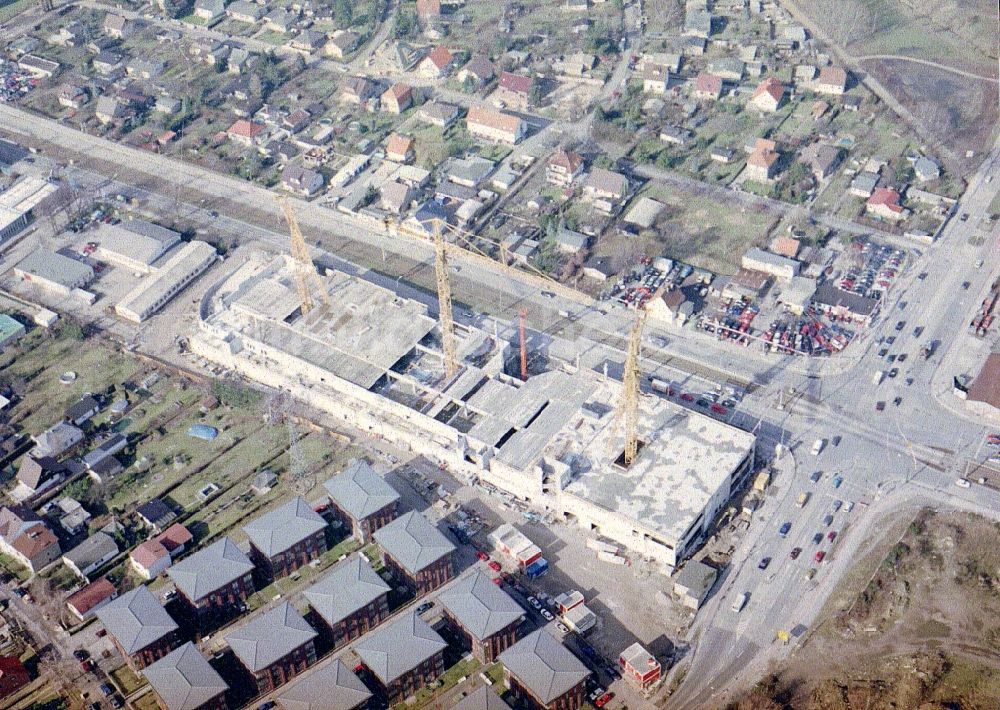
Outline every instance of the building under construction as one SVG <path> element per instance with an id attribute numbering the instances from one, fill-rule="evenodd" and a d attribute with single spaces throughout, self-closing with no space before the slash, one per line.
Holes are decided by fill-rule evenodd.
<path id="1" fill-rule="evenodd" d="M 290 257 L 257 256 L 210 290 L 200 311 L 200 333 L 190 341 L 194 352 L 255 380 L 281 388 L 361 429 L 438 460 L 470 481 L 478 479 L 511 494 L 541 512 L 579 525 L 644 557 L 672 566 L 688 555 L 753 465 L 753 435 L 650 394 L 639 396 L 635 415 L 637 442 L 635 459 L 625 466 L 626 430 L 620 410 L 622 384 L 600 373 L 549 357 L 547 369 L 522 381 L 516 324 L 503 334 L 453 323 L 455 370 L 449 375 L 440 325 L 425 303 L 400 297 L 391 289 L 335 270 L 315 279 L 322 293 L 304 313 L 298 291 L 301 263 Z"/>

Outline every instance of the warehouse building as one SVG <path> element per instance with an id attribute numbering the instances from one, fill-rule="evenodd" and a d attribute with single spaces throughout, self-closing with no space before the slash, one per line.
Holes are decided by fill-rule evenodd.
<path id="1" fill-rule="evenodd" d="M 511 341 L 460 322 L 455 328 L 458 372 L 449 379 L 444 372 L 440 333 L 426 306 L 362 279 L 332 270 L 319 279 L 331 296 L 331 306 L 302 314 L 290 258 L 261 257 L 248 261 L 220 284 L 201 315 L 199 333 L 190 341 L 193 352 L 251 379 L 276 385 L 353 426 L 441 462 L 470 481 L 476 478 L 518 499 L 530 508 L 550 511 L 645 558 L 673 567 L 690 554 L 709 532 L 719 511 L 753 468 L 755 436 L 727 424 L 659 398 L 641 398 L 639 420 L 640 454 L 627 469 L 620 462 L 625 437 L 612 415 L 621 397 L 621 385 L 597 372 L 573 366 L 574 343 L 554 342 L 550 369 L 523 382 L 504 371 L 512 353 Z M 529 544 L 515 553 L 536 554 Z"/>
<path id="2" fill-rule="evenodd" d="M 766 273 L 783 280 L 788 281 L 798 275 L 801 264 L 795 260 L 754 247 L 750 249 L 741 257 L 741 268 Z"/>
<path id="3" fill-rule="evenodd" d="M 154 263 L 181 242 L 181 234 L 173 230 L 142 220 L 127 220 L 116 225 L 101 223 L 93 239 L 98 245 L 96 255 L 98 259 L 141 273 L 150 273 L 155 270 Z"/>
<path id="4" fill-rule="evenodd" d="M 24 176 L 8 189 L 0 194 L 0 244 L 16 235 L 32 221 L 47 199 L 59 190 L 56 185 L 40 178 L 29 176 Z"/>
<path id="5" fill-rule="evenodd" d="M 122 299 L 114 308 L 120 316 L 139 324 L 152 316 L 212 265 L 216 261 L 217 253 L 211 245 L 201 241 L 192 241 L 179 248 L 153 273 L 140 280 L 139 284 Z"/>
<path id="6" fill-rule="evenodd" d="M 14 267 L 15 276 L 25 282 L 37 285 L 46 290 L 61 296 L 70 296 L 75 289 L 81 289 L 94 279 L 94 271 L 90 266 L 64 255 L 38 247 Z"/>

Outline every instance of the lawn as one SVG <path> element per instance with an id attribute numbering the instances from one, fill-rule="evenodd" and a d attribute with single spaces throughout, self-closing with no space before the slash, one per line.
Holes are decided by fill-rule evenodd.
<path id="1" fill-rule="evenodd" d="M 181 21 L 187 23 L 194 25 L 203 27 L 208 24 L 208 20 L 193 14 L 186 16 L 181 18 Z"/>
<path id="2" fill-rule="evenodd" d="M 318 558 L 320 563 L 315 566 L 306 566 L 297 570 L 298 579 L 294 579 L 290 576 L 277 580 L 266 587 L 255 592 L 247 601 L 247 606 L 251 611 L 264 605 L 273 599 L 278 594 L 285 596 L 296 589 L 302 589 L 312 580 L 316 579 L 340 560 L 340 558 L 353 552 L 358 549 L 360 545 L 354 537 L 347 537 Z"/>
<path id="3" fill-rule="evenodd" d="M 393 706 L 396 710 L 402 710 L 406 708 L 421 708 L 429 705 L 434 698 L 446 692 L 457 685 L 458 681 L 476 672 L 481 664 L 477 659 L 470 657 L 469 658 L 461 660 L 450 668 L 430 687 L 421 688 L 411 699 Z"/>
<path id="4" fill-rule="evenodd" d="M 108 673 L 123 695 L 127 696 L 131 694 L 141 687 L 146 684 L 144 678 L 138 675 L 130 669 L 126 664 Z"/>

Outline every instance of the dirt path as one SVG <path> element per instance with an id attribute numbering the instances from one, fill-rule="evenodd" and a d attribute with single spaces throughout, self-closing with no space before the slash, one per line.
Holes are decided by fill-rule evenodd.
<path id="1" fill-rule="evenodd" d="M 989 77 L 980 75 L 936 62 L 902 55 L 877 54 L 871 55 L 856 56 L 855 59 L 860 62 L 868 60 L 888 60 L 905 61 L 929 66 L 940 70 L 949 72 L 969 78 L 993 83 L 997 83 L 998 79 L 994 77 Z"/>

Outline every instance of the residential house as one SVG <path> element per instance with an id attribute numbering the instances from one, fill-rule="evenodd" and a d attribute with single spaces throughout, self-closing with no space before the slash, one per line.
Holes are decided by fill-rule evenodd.
<path id="1" fill-rule="evenodd" d="M 577 710 L 583 706 L 585 693 L 585 682 L 590 673 L 586 666 L 558 640 L 544 629 L 538 629 L 500 654 L 499 659 L 504 669 L 504 681 L 517 701 L 537 710 Z"/>
<path id="2" fill-rule="evenodd" d="M 399 114 L 408 109 L 413 104 L 413 95 L 412 88 L 408 85 L 402 82 L 398 82 L 394 84 L 381 95 L 381 106 L 383 110 L 390 113 Z"/>
<path id="3" fill-rule="evenodd" d="M 364 710 L 372 697 L 372 693 L 350 668 L 339 658 L 335 658 L 331 662 L 325 663 L 304 677 L 294 681 L 281 691 L 277 698 L 279 706 L 283 710 Z"/>
<path id="4" fill-rule="evenodd" d="M 847 73 L 843 68 L 828 66 L 821 69 L 819 75 L 814 84 L 814 89 L 819 93 L 838 95 L 845 94 L 848 77 Z"/>
<path id="5" fill-rule="evenodd" d="M 620 653 L 618 664 L 623 677 L 636 688 L 644 692 L 652 688 L 659 680 L 661 676 L 661 665 L 652 654 L 647 651 L 640 643 L 636 642 Z"/>
<path id="6" fill-rule="evenodd" d="M 569 12 L 586 12 L 589 8 L 589 0 L 565 0 L 562 6 L 562 10 Z"/>
<path id="7" fill-rule="evenodd" d="M 925 156 L 921 156 L 914 161 L 913 167 L 914 173 L 919 181 L 924 182 L 935 180 L 939 178 L 941 173 L 939 165 L 933 160 Z"/>
<path id="8" fill-rule="evenodd" d="M 758 85 L 751 97 L 750 102 L 754 107 L 763 112 L 776 112 L 783 102 L 785 97 L 784 85 L 775 77 L 769 77 Z"/>
<path id="9" fill-rule="evenodd" d="M 646 307 L 651 316 L 669 325 L 683 326 L 693 312 L 693 306 L 681 289 L 677 288 L 671 288 L 664 291 L 657 297 L 652 298 Z"/>
<path id="10" fill-rule="evenodd" d="M 824 180 L 831 176 L 840 164 L 843 158 L 843 153 L 839 148 L 819 143 L 813 143 L 801 151 L 799 161 L 809 166 L 812 173 L 817 182 Z"/>
<path id="11" fill-rule="evenodd" d="M 163 710 L 228 710 L 225 696 L 229 689 L 228 685 L 201 654 L 193 643 L 188 642 L 143 670 L 143 674 L 158 698 Z"/>
<path id="12" fill-rule="evenodd" d="M 288 575 L 322 555 L 327 549 L 325 534 L 327 523 L 302 497 L 296 497 L 248 523 L 243 528 L 250 541 L 250 560 L 270 578 L 280 578 Z"/>
<path id="13" fill-rule="evenodd" d="M 468 110 L 466 119 L 467 129 L 472 136 L 477 138 L 514 145 L 520 142 L 527 132 L 527 124 L 517 116 L 483 106 L 471 106 Z"/>
<path id="14" fill-rule="evenodd" d="M 736 155 L 735 149 L 723 146 L 718 146 L 713 148 L 710 155 L 711 160 L 725 164 L 730 164 Z"/>
<path id="15" fill-rule="evenodd" d="M 58 96 L 58 100 L 61 105 L 69 108 L 78 109 L 89 101 L 90 97 L 89 92 L 84 88 L 80 86 L 71 84 L 64 84 L 60 89 Z"/>
<path id="16" fill-rule="evenodd" d="M 177 624 L 146 586 L 140 584 L 98 611 L 97 615 L 115 647 L 132 670 L 137 672 L 170 653 L 176 646 L 180 638 Z"/>
<path id="17" fill-rule="evenodd" d="M 423 103 L 418 111 L 418 118 L 423 122 L 443 128 L 449 127 L 460 117 L 460 111 L 458 107 L 454 105 L 436 101 Z"/>
<path id="18" fill-rule="evenodd" d="M 596 208 L 609 213 L 625 200 L 629 192 L 629 186 L 627 178 L 623 175 L 602 168 L 594 167 L 583 182 L 583 198 L 592 203 Z"/>
<path id="19" fill-rule="evenodd" d="M 128 104 L 117 97 L 113 96 L 103 95 L 98 98 L 95 109 L 95 115 L 100 123 L 106 125 L 110 124 L 121 125 L 131 118 L 134 114 Z"/>
<path id="20" fill-rule="evenodd" d="M 669 85 L 669 72 L 665 66 L 646 61 L 644 64 L 642 77 L 643 81 L 643 92 L 658 95 L 662 95 L 666 93 Z"/>
<path id="21" fill-rule="evenodd" d="M 227 73 L 238 75 L 252 71 L 259 65 L 259 58 L 248 49 L 236 47 L 231 50 L 226 61 Z"/>
<path id="22" fill-rule="evenodd" d="M 801 245 L 800 239 L 779 235 L 772 240 L 769 246 L 769 251 L 776 254 L 792 259 L 797 258 Z"/>
<path id="23" fill-rule="evenodd" d="M 46 39 L 49 43 L 65 47 L 75 47 L 80 45 L 86 40 L 86 30 L 80 22 L 73 22 L 68 25 L 61 27 Z"/>
<path id="24" fill-rule="evenodd" d="M 181 99 L 166 95 L 161 95 L 157 97 L 153 111 L 167 115 L 173 115 L 179 112 L 183 105 Z"/>
<path id="25" fill-rule="evenodd" d="M 118 544 L 110 535 L 102 531 L 98 531 L 71 550 L 63 554 L 63 562 L 76 574 L 82 578 L 87 579 L 89 575 L 102 567 L 116 557 L 119 553 Z"/>
<path id="26" fill-rule="evenodd" d="M 327 38 L 325 33 L 315 30 L 303 30 L 288 43 L 291 48 L 306 54 L 310 54 L 319 50 L 325 45 Z"/>
<path id="27" fill-rule="evenodd" d="M 415 143 L 413 139 L 409 137 L 402 136 L 396 133 L 391 133 L 387 140 L 385 152 L 387 159 L 399 163 L 408 163 L 413 160 L 415 153 L 414 149 Z"/>
<path id="28" fill-rule="evenodd" d="M 445 536 L 420 513 L 411 510 L 374 532 L 372 536 L 382 550 L 383 559 L 388 570 L 398 582 L 410 588 L 419 596 L 439 588 L 454 576 L 453 555 L 455 547 Z"/>
<path id="29" fill-rule="evenodd" d="M 43 520 L 28 507 L 2 507 L 0 511 L 0 551 L 11 557 L 34 573 L 59 559 L 61 553 L 58 540 Z"/>
<path id="30" fill-rule="evenodd" d="M 237 659 L 252 678 L 251 686 L 259 693 L 269 693 L 303 672 L 317 660 L 315 645 L 316 632 L 302 617 L 287 600 L 267 612 L 256 616 L 244 626 L 226 635 L 225 639 Z"/>
<path id="31" fill-rule="evenodd" d="M 418 17 L 425 19 L 435 17 L 439 17 L 442 13 L 442 4 L 441 0 L 417 0 L 416 5 L 416 10 Z"/>
<path id="32" fill-rule="evenodd" d="M 557 149 L 549 158 L 546 164 L 546 179 L 548 183 L 565 187 L 570 185 L 582 174 L 584 167 L 584 160 L 582 156 L 574 152 L 561 149 Z"/>
<path id="33" fill-rule="evenodd" d="M 880 187 L 875 189 L 866 204 L 866 212 L 891 221 L 899 221 L 908 216 L 908 211 L 901 206 L 901 196 L 897 190 L 890 188 Z"/>
<path id="34" fill-rule="evenodd" d="M 478 54 L 472 56 L 469 60 L 459 71 L 456 76 L 457 80 L 463 83 L 471 82 L 474 86 L 482 86 L 494 78 L 496 70 L 494 64 L 484 55 Z"/>
<path id="35" fill-rule="evenodd" d="M 136 28 L 135 23 L 122 16 L 110 13 L 106 13 L 102 25 L 102 30 L 105 35 L 117 39 L 124 39 L 131 36 L 134 32 Z"/>
<path id="36" fill-rule="evenodd" d="M 345 103 L 362 104 L 377 95 L 377 86 L 371 81 L 363 77 L 350 77 L 345 80 L 340 93 L 340 100 Z"/>
<path id="37" fill-rule="evenodd" d="M 158 77 L 163 73 L 167 66 L 164 61 L 154 59 L 134 58 L 127 63 L 126 72 L 128 76 L 149 80 Z"/>
<path id="38" fill-rule="evenodd" d="M 364 635 L 386 620 L 389 616 L 388 597 L 390 588 L 370 566 L 367 559 L 362 554 L 355 554 L 337 565 L 321 579 L 305 591 L 304 595 L 317 618 L 323 623 L 322 631 L 335 649 Z"/>
<path id="39" fill-rule="evenodd" d="M 209 23 L 213 22 L 225 14 L 226 0 L 195 0 L 193 14 L 199 18 L 205 20 Z"/>
<path id="40" fill-rule="evenodd" d="M 158 498 L 154 498 L 149 501 L 139 506 L 136 512 L 143 524 L 158 533 L 172 522 L 177 516 L 170 507 L 162 500 Z"/>
<path id="41" fill-rule="evenodd" d="M 879 175 L 877 172 L 865 171 L 861 171 L 853 179 L 849 188 L 849 194 L 866 199 L 870 197 L 877 186 L 879 181 Z"/>
<path id="42" fill-rule="evenodd" d="M 312 119 L 311 113 L 302 107 L 293 111 L 281 119 L 281 123 L 282 127 L 288 130 L 293 134 L 298 133 L 308 126 Z"/>
<path id="43" fill-rule="evenodd" d="M 114 585 L 105 577 L 102 577 L 69 596 L 66 600 L 66 605 L 69 611 L 81 622 L 87 621 L 95 615 L 98 610 L 117 598 L 118 592 Z"/>
<path id="44" fill-rule="evenodd" d="M 265 136 L 265 124 L 241 118 L 237 120 L 227 129 L 226 133 L 229 139 L 248 147 L 255 147 L 261 144 Z"/>
<path id="45" fill-rule="evenodd" d="M 281 179 L 282 187 L 288 191 L 304 197 L 311 197 L 320 191 L 324 184 L 324 178 L 321 173 L 296 164 L 289 163 L 283 170 Z"/>
<path id="46" fill-rule="evenodd" d="M 168 569 L 171 561 L 170 553 L 162 543 L 154 539 L 150 539 L 143 542 L 134 548 L 129 555 L 129 561 L 134 571 L 145 580 L 152 580 Z"/>
<path id="47" fill-rule="evenodd" d="M 293 29 L 298 19 L 298 13 L 282 8 L 276 8 L 265 16 L 264 21 L 265 28 L 274 32 L 287 33 Z"/>
<path id="48" fill-rule="evenodd" d="M 178 562 L 168 569 L 167 573 L 174 583 L 181 599 L 202 629 L 236 615 L 254 589 L 252 574 L 255 566 L 230 538 L 224 537 L 211 545 Z"/>
<path id="49" fill-rule="evenodd" d="M 64 412 L 64 420 L 73 425 L 78 427 L 83 425 L 100 411 L 100 403 L 90 394 L 82 396 L 80 400 L 69 406 Z"/>
<path id="50" fill-rule="evenodd" d="M 692 131 L 677 126 L 665 125 L 661 129 L 659 135 L 659 139 L 665 143 L 681 146 L 685 145 L 693 139 L 694 135 Z"/>
<path id="51" fill-rule="evenodd" d="M 443 78 L 450 74 L 456 59 L 455 55 L 447 48 L 443 46 L 437 46 L 424 57 L 417 65 L 417 72 L 422 76 L 432 79 L 438 79 Z"/>
<path id="52" fill-rule="evenodd" d="M 590 238 L 585 234 L 562 227 L 556 232 L 555 241 L 557 248 L 561 253 L 573 255 L 579 253 L 588 247 Z"/>
<path id="53" fill-rule="evenodd" d="M 534 80 L 530 77 L 505 71 L 500 76 L 497 87 L 493 94 L 493 101 L 499 106 L 516 110 L 524 111 L 530 106 L 532 99 L 532 90 L 534 86 Z"/>
<path id="54" fill-rule="evenodd" d="M 596 256 L 592 256 L 583 264 L 583 271 L 584 275 L 599 282 L 603 282 L 615 275 L 615 271 L 612 266 L 611 259 L 607 257 Z"/>
<path id="55" fill-rule="evenodd" d="M 512 710 L 510 705 L 505 701 L 489 686 L 483 685 L 465 697 L 454 706 L 452 710 Z"/>
<path id="56" fill-rule="evenodd" d="M 264 6 L 245 0 L 237 0 L 226 7 L 226 15 L 235 21 L 242 22 L 249 24 L 255 24 L 262 19 L 266 11 Z"/>
<path id="57" fill-rule="evenodd" d="M 328 40 L 325 46 L 325 51 L 327 55 L 340 59 L 342 59 L 356 48 L 360 40 L 360 36 L 356 33 L 351 31 L 342 30 L 334 33 L 332 37 Z"/>
<path id="58" fill-rule="evenodd" d="M 713 18 L 711 14 L 705 10 L 697 9 L 697 10 L 686 11 L 682 34 L 686 36 L 701 38 L 707 38 L 712 34 L 713 24 Z"/>
<path id="59" fill-rule="evenodd" d="M 721 97 L 723 85 L 722 78 L 713 74 L 703 72 L 698 74 L 695 80 L 695 86 L 693 94 L 694 98 L 701 100 L 717 99 Z"/>
<path id="60" fill-rule="evenodd" d="M 189 530 L 180 523 L 174 523 L 156 537 L 156 541 L 162 544 L 170 553 L 173 559 L 181 555 L 194 538 Z"/>
<path id="61" fill-rule="evenodd" d="M 336 518 L 351 530 L 353 536 L 363 544 L 367 543 L 374 532 L 396 518 L 398 514 L 397 506 L 400 496 L 396 490 L 366 462 L 362 460 L 353 463 L 341 473 L 325 482 L 324 486 L 331 501 L 331 507 Z"/>
<path id="62" fill-rule="evenodd" d="M 32 682 L 31 675 L 20 659 L 15 655 L 0 655 L 0 700 L 5 700 L 14 696 L 23 688 Z"/>
<path id="63" fill-rule="evenodd" d="M 82 533 L 87 527 L 92 517 L 90 513 L 75 499 L 64 496 L 43 507 L 40 511 L 48 515 L 55 515 L 58 519 L 59 524 L 69 535 L 76 535 Z"/>
<path id="64" fill-rule="evenodd" d="M 126 58 L 120 53 L 112 51 L 102 51 L 91 60 L 93 68 L 99 73 L 105 75 L 109 75 L 122 67 Z"/>
<path id="65" fill-rule="evenodd" d="M 780 155 L 776 150 L 776 145 L 774 141 L 758 138 L 752 151 L 747 160 L 745 171 L 747 179 L 764 183 L 773 179 L 777 172 Z"/>
<path id="66" fill-rule="evenodd" d="M 381 686 L 390 705 L 399 703 L 442 675 L 444 671 L 443 653 L 448 644 L 414 611 L 410 611 L 360 638 L 354 646 L 354 651 Z"/>
<path id="67" fill-rule="evenodd" d="M 526 614 L 523 608 L 486 574 L 478 570 L 475 574 L 463 577 L 438 596 L 438 601 L 442 606 L 444 618 L 450 623 L 465 645 L 481 663 L 490 664 L 497 660 L 498 656 L 517 641 L 517 629 L 525 620 Z"/>
<path id="68" fill-rule="evenodd" d="M 63 456 L 72 453 L 84 439 L 84 433 L 76 426 L 63 422 L 59 422 L 40 434 L 31 437 L 35 445 L 30 452 L 33 457 L 38 458 Z"/>
<path id="69" fill-rule="evenodd" d="M 390 180 L 381 187 L 380 194 L 381 195 L 380 206 L 389 213 L 396 215 L 400 215 L 408 211 L 413 201 L 415 194 L 412 188 L 408 185 L 397 180 Z"/>
<path id="70" fill-rule="evenodd" d="M 17 474 L 18 488 L 24 491 L 23 500 L 33 497 L 63 481 L 70 472 L 69 468 L 52 457 L 48 456 L 37 458 L 29 454 L 23 458 Z"/>
<path id="71" fill-rule="evenodd" d="M 451 183 L 474 189 L 478 189 L 495 169 L 495 162 L 473 155 L 466 158 L 455 158 L 448 161 L 443 171 Z"/>

